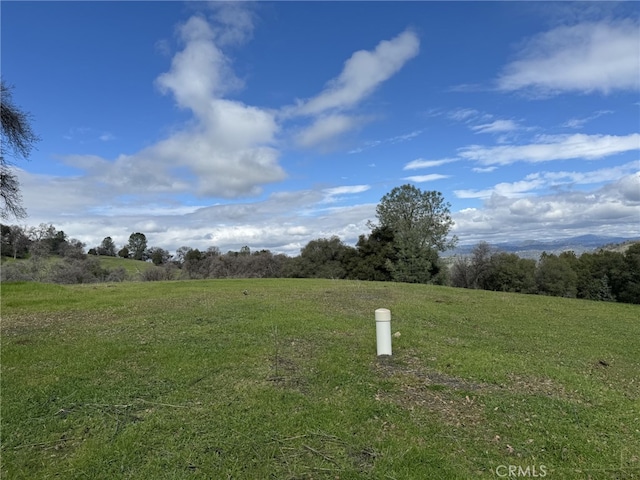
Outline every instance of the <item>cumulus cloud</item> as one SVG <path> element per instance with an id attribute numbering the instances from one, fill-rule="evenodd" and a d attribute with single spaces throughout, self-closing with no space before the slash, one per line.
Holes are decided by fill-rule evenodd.
<path id="1" fill-rule="evenodd" d="M 273 192 L 263 200 L 249 201 L 228 200 L 214 205 L 186 205 L 179 199 L 173 199 L 162 194 L 150 196 L 142 203 L 136 198 L 114 197 L 112 188 L 86 176 L 69 178 L 32 174 L 23 170 L 18 170 L 19 179 L 24 188 L 24 204 L 29 213 L 29 224 L 50 223 L 53 218 L 57 229 L 86 243 L 87 248 L 98 245 L 104 237 L 111 236 L 118 246 L 125 245 L 131 232 L 141 231 L 147 236 L 149 244 L 173 251 L 184 245 L 203 250 L 215 245 L 224 252 L 248 245 L 254 250 L 265 248 L 275 252 L 295 255 L 312 239 L 337 235 L 347 243 L 355 244 L 359 235 L 368 231 L 367 222 L 375 218 L 375 204 L 365 203 L 350 205 L 352 196 L 364 194 L 370 189 L 369 185 L 347 185 L 292 191 Z"/>
<path id="2" fill-rule="evenodd" d="M 517 58 L 506 66 L 497 80 L 498 89 L 504 91 L 526 90 L 542 95 L 551 95 L 563 92 L 594 93 L 610 94 L 615 91 L 640 91 L 640 40 L 638 22 L 630 19 L 623 20 L 605 20 L 597 22 L 586 22 L 568 26 L 561 26 L 535 36 L 527 41 L 518 53 Z"/>
<path id="3" fill-rule="evenodd" d="M 156 83 L 163 93 L 172 92 L 179 106 L 190 109 L 197 113 L 203 114 L 211 99 L 243 86 L 240 80 L 236 78 L 232 70 L 230 60 L 214 42 L 214 31 L 205 19 L 195 15 L 179 28 L 181 40 L 185 43 L 184 49 L 176 54 L 172 59 L 170 71 L 162 74 L 156 79 Z"/>
<path id="4" fill-rule="evenodd" d="M 459 236 L 461 243 L 475 243 L 481 240 L 493 242 L 533 239 L 554 239 L 572 235 L 597 234 L 608 236 L 615 235 L 630 237 L 637 237 L 637 226 L 640 215 L 640 199 L 637 194 L 640 183 L 640 175 L 634 173 L 593 191 L 571 191 L 539 196 L 524 196 L 508 197 L 494 193 L 486 200 L 481 208 L 469 208 L 456 212 L 452 215 L 455 222 L 454 233 Z"/>
<path id="5" fill-rule="evenodd" d="M 220 46 L 244 41 L 252 29 L 251 15 L 239 15 L 244 11 L 242 5 L 222 5 L 217 7 L 213 26 L 201 15 L 192 16 L 178 30 L 183 49 L 175 54 L 168 71 L 158 76 L 156 83 L 161 92 L 172 95 L 179 107 L 190 110 L 194 116 L 194 120 L 166 138 L 132 155 L 121 155 L 112 161 L 93 156 L 72 156 L 65 159 L 66 163 L 83 169 L 97 181 L 109 185 L 115 194 L 148 195 L 162 192 L 179 193 L 186 192 L 200 195 L 232 198 L 260 193 L 264 184 L 281 181 L 287 176 L 278 162 L 279 152 L 275 146 L 275 137 L 279 129 L 273 112 L 224 98 L 229 92 L 242 87 L 242 83 L 233 73 L 231 62 Z"/>
<path id="6" fill-rule="evenodd" d="M 640 134 L 635 133 L 624 136 L 608 135 L 587 135 L 583 134 L 565 135 L 547 135 L 539 136 L 536 142 L 524 145 L 505 145 L 489 147 L 474 145 L 464 147 L 459 150 L 459 156 L 465 159 L 476 161 L 482 165 L 508 165 L 520 161 L 534 163 L 558 160 L 575 159 L 593 160 L 621 153 L 640 149 Z"/>
<path id="7" fill-rule="evenodd" d="M 223 2 L 211 2 L 207 3 L 208 8 L 213 12 L 213 21 L 215 26 L 214 30 L 216 39 L 216 44 L 223 46 L 230 45 L 238 45 L 247 42 L 252 36 L 254 25 L 254 16 L 253 5 L 245 2 L 240 2 L 227 1 Z"/>

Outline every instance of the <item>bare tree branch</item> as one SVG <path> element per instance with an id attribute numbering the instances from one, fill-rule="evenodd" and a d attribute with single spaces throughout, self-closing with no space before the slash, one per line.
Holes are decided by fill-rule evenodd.
<path id="1" fill-rule="evenodd" d="M 30 115 L 13 104 L 10 86 L 0 79 L 0 121 L 1 125 L 0 162 L 0 194 L 3 204 L 0 210 L 0 218 L 7 218 L 11 216 L 22 218 L 26 216 L 26 212 L 22 205 L 22 197 L 20 193 L 19 182 L 16 174 L 11 170 L 12 163 L 7 159 L 7 155 L 17 158 L 27 159 L 39 137 L 33 132 L 30 122 Z"/>

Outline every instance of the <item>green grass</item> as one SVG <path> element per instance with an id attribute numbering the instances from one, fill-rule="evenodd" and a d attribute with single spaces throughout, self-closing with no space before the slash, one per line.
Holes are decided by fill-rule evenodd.
<path id="1" fill-rule="evenodd" d="M 139 275 L 144 271 L 154 267 L 152 263 L 137 260 L 115 257 L 101 255 L 99 256 L 100 264 L 103 268 L 111 270 L 122 267 L 127 273 L 128 278 L 135 280 L 139 279 Z"/>
<path id="2" fill-rule="evenodd" d="M 267 279 L 135 283 L 64 286 L 23 283 L 2 285 L 1 478 L 270 479 L 441 479 L 500 478 L 511 464 L 556 479 L 640 479 L 640 310 L 638 306 L 417 285 L 321 280 Z M 391 309 L 394 356 L 376 357 L 374 310 L 381 307 Z"/>

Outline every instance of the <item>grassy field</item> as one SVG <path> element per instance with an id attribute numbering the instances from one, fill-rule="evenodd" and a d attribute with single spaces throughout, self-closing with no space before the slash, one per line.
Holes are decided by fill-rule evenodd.
<path id="1" fill-rule="evenodd" d="M 639 306 L 416 285 L 346 281 L 276 279 L 272 280 L 221 280 L 64 286 L 27 283 L 2 285 L 1 390 L 1 474 L 6 479 L 66 478 L 203 479 L 450 479 L 528 477 L 560 479 L 640 479 L 640 310 Z M 393 357 L 376 357 L 374 310 L 382 307 L 392 310 Z"/>
<path id="2" fill-rule="evenodd" d="M 98 257 L 101 267 L 109 270 L 113 270 L 118 268 L 122 268 L 125 270 L 127 277 L 126 279 L 132 281 L 137 281 L 141 279 L 141 274 L 147 270 L 155 268 L 153 264 L 149 262 L 140 261 L 136 260 L 117 257 L 105 256 L 103 255 Z"/>

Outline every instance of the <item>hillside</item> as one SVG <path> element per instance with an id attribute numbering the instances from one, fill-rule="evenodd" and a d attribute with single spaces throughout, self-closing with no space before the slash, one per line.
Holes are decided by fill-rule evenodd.
<path id="1" fill-rule="evenodd" d="M 10 277 L 11 280 L 29 280 L 36 279 L 42 281 L 50 281 L 49 275 L 56 266 L 61 266 L 74 259 L 65 259 L 57 255 L 50 255 L 34 263 L 33 259 L 14 259 L 10 257 L 2 257 L 1 262 L 3 270 L 6 267 L 12 270 Z M 117 275 L 118 280 L 137 281 L 141 279 L 141 274 L 150 269 L 154 268 L 153 263 L 117 257 L 88 255 L 84 257 L 91 262 L 98 262 L 99 267 L 108 272 L 116 271 L 120 269 L 124 269 L 124 276 Z M 80 280 L 74 279 L 72 274 L 71 282 L 67 282 L 63 281 L 58 283 L 81 283 Z M 5 271 L 2 278 L 6 278 L 8 272 Z M 16 274 L 16 272 L 23 272 L 24 275 Z M 104 280 L 101 275 L 100 280 Z M 91 281 L 96 281 L 95 277 Z"/>
<path id="2" fill-rule="evenodd" d="M 638 422 L 640 393 L 639 306 L 410 284 L 323 280 L 255 279 L 61 286 L 29 283 L 2 284 L 2 477 L 15 479 L 62 478 L 134 478 L 423 479 L 494 478 L 511 465 L 552 478 L 640 479 Z M 376 357 L 374 309 L 388 307 L 392 314 L 393 357 Z"/>
<path id="3" fill-rule="evenodd" d="M 99 260 L 102 267 L 110 270 L 118 268 L 124 268 L 127 274 L 130 279 L 135 279 L 138 274 L 150 268 L 153 268 L 153 264 L 149 262 L 145 262 L 137 260 L 102 255 L 97 257 Z"/>

